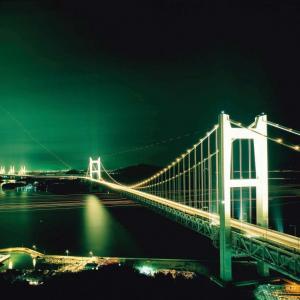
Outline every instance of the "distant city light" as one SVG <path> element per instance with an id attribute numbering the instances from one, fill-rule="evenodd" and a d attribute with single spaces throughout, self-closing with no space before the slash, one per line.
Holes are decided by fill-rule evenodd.
<path id="1" fill-rule="evenodd" d="M 154 276 L 155 272 L 155 271 L 152 267 L 148 266 L 141 266 L 136 268 L 138 269 L 138 270 L 140 274 L 143 274 L 147 276 Z"/>

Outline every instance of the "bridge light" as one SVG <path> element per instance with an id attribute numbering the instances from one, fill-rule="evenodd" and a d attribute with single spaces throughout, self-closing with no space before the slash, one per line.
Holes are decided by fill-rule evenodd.
<path id="1" fill-rule="evenodd" d="M 284 141 L 280 138 L 277 138 L 276 141 L 278 143 L 282 143 Z"/>
<path id="2" fill-rule="evenodd" d="M 246 236 L 246 237 L 251 239 L 254 238 L 258 238 L 261 236 L 258 234 L 254 234 L 250 233 L 252 234 L 248 233 L 244 235 Z"/>
<path id="3" fill-rule="evenodd" d="M 300 151 L 300 146 L 299 145 L 295 145 L 293 148 L 297 151 Z"/>

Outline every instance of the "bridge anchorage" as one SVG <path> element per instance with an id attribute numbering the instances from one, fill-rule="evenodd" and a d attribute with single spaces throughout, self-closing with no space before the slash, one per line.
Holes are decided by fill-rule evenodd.
<path id="1" fill-rule="evenodd" d="M 148 206 L 162 214 L 213 240 L 214 245 L 219 246 L 220 260 L 220 278 L 225 282 L 229 282 L 233 279 L 232 268 L 232 257 L 247 256 L 257 261 L 258 271 L 262 276 L 268 276 L 270 267 L 271 268 L 300 282 L 300 259 L 299 238 L 267 228 L 268 226 L 268 139 L 277 142 L 268 136 L 267 127 L 275 124 L 268 121 L 266 115 L 261 115 L 255 118 L 254 122 L 248 126 L 244 126 L 240 123 L 232 120 L 227 114 L 221 113 L 219 117 L 218 123 L 209 131 L 198 142 L 163 169 L 150 177 L 130 186 L 124 185 L 114 180 L 99 161 L 90 160 L 88 180 L 99 183 L 103 186 L 122 193 Z M 103 175 L 108 175 L 110 180 L 103 179 L 99 173 L 102 166 Z M 294 150 L 299 151 L 298 146 L 288 146 Z"/>

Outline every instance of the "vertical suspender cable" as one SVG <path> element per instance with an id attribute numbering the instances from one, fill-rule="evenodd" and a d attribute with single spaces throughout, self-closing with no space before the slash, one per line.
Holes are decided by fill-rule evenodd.
<path id="1" fill-rule="evenodd" d="M 242 141 L 243 140 L 239 139 L 239 168 L 240 178 L 241 180 L 243 176 L 242 175 Z M 243 206 L 242 191 L 242 187 L 240 187 L 240 220 L 243 221 Z"/>
<path id="2" fill-rule="evenodd" d="M 215 179 L 216 183 L 215 188 L 216 186 L 215 194 L 216 208 L 216 212 L 219 213 L 219 195 L 218 178 L 219 168 L 218 163 L 219 165 L 218 158 L 218 150 L 219 152 L 218 145 L 218 129 L 216 129 L 215 134 L 215 147 L 216 153 L 215 157 L 216 161 L 216 177 Z"/>
<path id="3" fill-rule="evenodd" d="M 180 195 L 180 161 L 178 161 L 178 164 L 177 173 L 178 171 L 177 176 L 177 196 L 178 202 L 181 202 Z"/>
<path id="4" fill-rule="evenodd" d="M 234 170 L 234 144 L 232 141 L 231 148 L 231 179 L 234 179 L 234 173 L 235 175 Z M 234 212 L 236 205 L 235 205 L 236 203 L 234 197 L 234 192 L 233 188 L 230 189 L 231 199 L 231 217 L 234 217 L 235 210 Z"/>
<path id="5" fill-rule="evenodd" d="M 253 178 L 252 177 L 252 155 L 251 151 L 252 145 L 252 140 L 249 139 L 248 142 L 248 146 L 249 164 L 249 179 Z M 249 223 L 252 223 L 252 187 L 249 187 Z"/>
<path id="6" fill-rule="evenodd" d="M 194 147 L 194 180 L 193 189 L 194 195 L 193 193 L 194 198 L 193 202 L 194 204 L 193 206 L 197 208 L 198 208 L 197 205 L 197 160 L 196 149 L 198 148 Z"/>
<path id="7" fill-rule="evenodd" d="M 207 147 L 208 157 L 208 202 L 209 212 L 213 212 L 212 197 L 211 190 L 212 192 L 211 179 L 211 164 L 210 147 L 210 136 L 208 136 L 208 143 Z"/>
<path id="8" fill-rule="evenodd" d="M 176 184 L 175 179 L 175 170 L 176 166 L 174 163 L 173 168 L 173 180 L 172 178 L 173 182 L 173 200 L 176 201 L 175 192 L 176 189 L 175 182 Z"/>
<path id="9" fill-rule="evenodd" d="M 171 169 L 170 165 L 168 169 L 169 171 L 169 176 L 168 183 L 169 187 L 168 190 L 168 199 L 171 199 Z"/>
<path id="10" fill-rule="evenodd" d="M 182 158 L 183 164 L 183 203 L 186 204 L 186 177 L 185 162 L 185 157 Z"/>
<path id="11" fill-rule="evenodd" d="M 191 167 L 190 154 L 190 150 L 188 153 L 188 183 L 189 181 L 188 187 L 189 191 L 188 192 L 189 196 L 188 205 L 191 206 L 192 206 L 191 199 Z"/>
<path id="12" fill-rule="evenodd" d="M 203 170 L 204 172 L 203 157 L 203 142 L 201 142 L 201 147 L 200 145 L 201 151 L 201 166 L 200 164 L 201 168 L 201 209 L 203 209 L 204 205 L 204 174 Z"/>

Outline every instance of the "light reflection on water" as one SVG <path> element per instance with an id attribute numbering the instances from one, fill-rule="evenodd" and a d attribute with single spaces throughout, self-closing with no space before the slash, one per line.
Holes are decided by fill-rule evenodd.
<path id="1" fill-rule="evenodd" d="M 0 198 L 0 225 L 2 229 L 0 244 L 0 248 L 25 246 L 31 248 L 36 245 L 38 251 L 50 253 L 64 254 L 67 248 L 72 255 L 86 255 L 90 252 L 100 256 L 117 256 L 119 255 L 138 256 L 140 252 L 136 243 L 129 230 L 124 227 L 111 213 L 111 210 L 101 203 L 101 199 L 94 195 L 64 195 L 60 196 L 48 194 L 30 192 L 20 189 L 18 191 L 14 190 L 1 191 Z M 9 206 L 14 206 L 14 209 L 4 210 Z M 74 203 L 74 206 L 66 206 L 70 202 Z M 125 208 L 124 212 L 131 208 Z"/>
<path id="2" fill-rule="evenodd" d="M 95 195 L 87 195 L 85 198 L 84 217 L 83 232 L 82 236 L 83 242 L 83 247 L 86 253 L 92 252 L 95 253 L 102 253 L 103 256 L 111 256 L 111 249 L 115 249 L 114 252 L 118 252 L 118 247 L 124 247 L 136 253 L 139 252 L 136 244 L 131 234 L 117 219 L 112 216 L 110 212 Z"/>
<path id="3" fill-rule="evenodd" d="M 140 207 L 132 207 L 110 208 L 97 195 L 53 195 L 46 193 L 22 190 L 3 191 L 0 189 L 0 223 L 1 231 L 0 248 L 24 246 L 32 248 L 35 244 L 38 251 L 54 254 L 64 254 L 67 248 L 74 255 L 87 255 L 91 252 L 98 256 L 151 257 L 172 257 L 191 258 L 201 256 L 206 257 L 211 250 L 203 251 L 203 245 L 201 245 L 202 253 L 198 251 L 200 241 L 192 233 L 184 231 L 181 226 L 174 223 L 166 223 L 161 219 L 166 219 Z M 293 234 L 293 228 L 288 224 L 296 224 L 300 229 L 300 223 L 297 212 L 300 207 L 300 203 L 297 198 L 284 199 L 280 196 L 288 194 L 299 195 L 299 188 L 289 188 L 271 191 L 271 195 L 276 198 L 270 200 L 270 223 L 277 230 Z M 15 205 L 19 208 L 4 211 L 1 207 Z M 74 206 L 61 208 L 69 202 L 73 202 Z M 50 204 L 47 208 L 39 206 Z M 34 208 L 23 208 L 33 206 Z"/>
<path id="4" fill-rule="evenodd" d="M 84 232 L 82 236 L 84 241 L 85 247 L 89 249 L 89 251 L 94 251 L 98 249 L 107 249 L 109 242 L 110 228 L 109 219 L 110 217 L 106 209 L 95 195 L 87 195 L 86 198 L 86 205 L 84 209 Z"/>
<path id="5" fill-rule="evenodd" d="M 31 255 L 24 253 L 19 253 L 15 252 L 17 253 L 8 253 L 10 254 L 10 258 L 4 261 L 2 265 L 0 266 L 0 270 L 13 269 L 31 269 L 35 267 L 36 263 L 36 258 L 32 258 Z"/>

